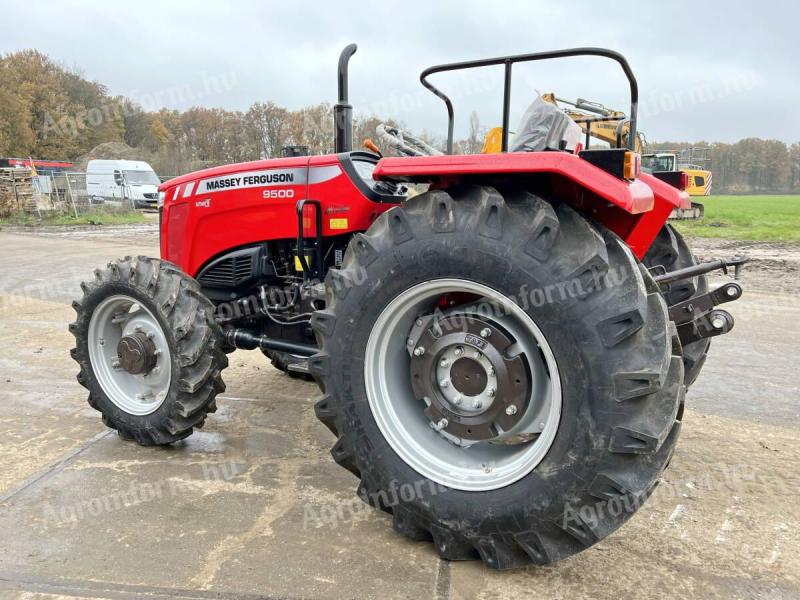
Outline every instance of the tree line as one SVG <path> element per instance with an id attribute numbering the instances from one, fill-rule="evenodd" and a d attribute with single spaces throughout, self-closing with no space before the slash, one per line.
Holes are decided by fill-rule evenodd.
<path id="1" fill-rule="evenodd" d="M 647 152 L 668 152 L 684 150 L 690 148 L 706 148 L 707 164 L 698 164 L 711 170 L 713 177 L 712 191 L 716 194 L 783 193 L 800 193 L 800 142 L 788 145 L 781 141 L 755 138 L 745 138 L 735 143 L 679 142 L 667 142 L 648 144 Z"/>
<path id="2" fill-rule="evenodd" d="M 110 95 L 104 85 L 87 79 L 35 50 L 25 50 L 0 57 L 0 157 L 27 157 L 74 161 L 88 156 L 98 145 L 109 142 L 123 143 L 135 149 L 136 156 L 152 164 L 159 174 L 176 175 L 207 166 L 280 156 L 285 145 L 307 146 L 311 155 L 333 152 L 333 129 L 332 106 L 326 102 L 292 111 L 269 101 L 255 103 L 246 111 L 196 107 L 181 111 L 164 109 L 147 111 L 129 98 Z M 648 152 L 674 151 L 693 146 L 707 146 L 715 193 L 800 192 L 800 142 L 789 146 L 781 141 L 746 138 L 734 144 L 695 142 L 667 142 L 648 145 Z M 474 112 L 470 118 L 468 136 L 454 144 L 456 152 L 480 152 L 485 132 Z M 353 137 L 358 145 L 366 138 L 374 138 L 376 125 L 383 121 L 396 126 L 403 124 L 374 116 L 356 116 Z M 423 133 L 417 135 L 435 147 L 444 147 L 444 139 Z"/>

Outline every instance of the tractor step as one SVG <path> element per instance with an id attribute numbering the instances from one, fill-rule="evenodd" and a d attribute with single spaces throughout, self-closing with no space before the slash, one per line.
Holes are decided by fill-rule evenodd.
<path id="1" fill-rule="evenodd" d="M 289 363 L 287 366 L 287 370 L 291 372 L 305 375 L 309 375 L 310 373 L 307 360 L 297 362 Z"/>

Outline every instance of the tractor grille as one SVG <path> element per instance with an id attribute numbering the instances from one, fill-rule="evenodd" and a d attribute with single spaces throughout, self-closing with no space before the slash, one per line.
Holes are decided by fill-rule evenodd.
<path id="1" fill-rule="evenodd" d="M 214 262 L 202 272 L 198 278 L 199 282 L 203 285 L 211 287 L 234 287 L 245 281 L 253 275 L 255 253 L 244 253 L 226 257 Z"/>

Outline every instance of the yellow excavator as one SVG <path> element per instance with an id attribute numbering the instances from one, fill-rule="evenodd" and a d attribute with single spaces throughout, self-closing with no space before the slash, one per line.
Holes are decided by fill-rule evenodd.
<path id="1" fill-rule="evenodd" d="M 591 138 L 604 142 L 613 147 L 621 147 L 627 145 L 628 125 L 627 115 L 623 112 L 608 108 L 601 104 L 580 98 L 574 101 L 568 100 L 558 97 L 553 93 L 546 93 L 541 95 L 541 99 L 558 107 L 580 126 L 586 138 L 584 147 L 589 148 Z M 691 196 L 706 196 L 710 194 L 712 177 L 711 171 L 690 161 L 690 156 L 675 152 L 643 153 L 646 142 L 642 132 L 636 132 L 635 151 L 641 155 L 643 168 L 651 172 L 658 171 L 680 171 L 686 174 L 686 191 Z M 502 128 L 496 127 L 488 132 L 482 153 L 500 152 L 502 137 Z M 691 209 L 676 209 L 670 217 L 676 219 L 694 219 L 701 218 L 704 212 L 702 204 L 693 201 Z"/>
<path id="2" fill-rule="evenodd" d="M 687 174 L 687 184 L 686 191 L 692 196 L 707 196 L 711 194 L 712 172 L 700 164 L 694 164 L 688 151 L 692 151 L 696 148 L 691 148 L 681 152 L 665 152 L 642 154 L 642 166 L 653 171 L 671 171 L 678 170 Z"/>
<path id="3" fill-rule="evenodd" d="M 546 93 L 541 95 L 542 100 L 558 107 L 580 126 L 586 137 L 583 147 L 588 149 L 591 137 L 605 142 L 614 147 L 621 147 L 627 145 L 628 126 L 627 115 L 622 112 L 607 108 L 601 104 L 582 99 L 573 102 L 558 97 L 553 93 Z M 488 132 L 482 153 L 500 153 L 502 137 L 502 127 L 495 127 Z M 641 155 L 644 147 L 644 140 L 642 135 L 637 133 L 635 151 Z"/>
<path id="4" fill-rule="evenodd" d="M 554 93 L 546 93 L 541 95 L 543 100 L 559 107 L 580 126 L 587 138 L 592 137 L 605 142 L 614 147 L 627 145 L 628 126 L 627 115 L 623 112 L 608 108 L 601 104 L 579 98 L 575 102 L 557 97 Z M 644 148 L 644 139 L 643 134 L 637 133 L 635 145 L 635 151 L 641 155 Z M 588 138 L 585 147 L 589 147 Z"/>
<path id="5" fill-rule="evenodd" d="M 542 94 L 542 99 L 558 106 L 579 124 L 587 135 L 606 142 L 613 146 L 627 143 L 627 125 L 626 116 L 623 112 L 607 108 L 601 104 L 582 99 L 574 102 L 557 97 L 552 93 Z M 694 163 L 695 147 L 683 152 L 642 153 L 646 143 L 641 133 L 637 133 L 636 149 L 642 156 L 642 167 L 651 171 L 683 171 L 687 177 L 686 191 L 691 196 L 708 196 L 711 192 L 712 173 L 709 169 Z M 691 214 L 681 218 L 692 218 Z"/>

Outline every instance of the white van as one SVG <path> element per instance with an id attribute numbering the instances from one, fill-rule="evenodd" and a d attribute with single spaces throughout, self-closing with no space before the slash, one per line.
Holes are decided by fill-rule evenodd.
<path id="1" fill-rule="evenodd" d="M 87 193 L 92 202 L 108 202 L 131 203 L 136 208 L 157 208 L 158 188 L 160 180 L 150 165 L 143 161 L 121 160 L 92 160 L 88 162 L 86 178 Z"/>

